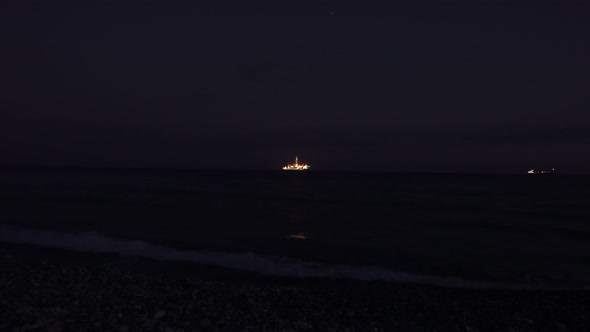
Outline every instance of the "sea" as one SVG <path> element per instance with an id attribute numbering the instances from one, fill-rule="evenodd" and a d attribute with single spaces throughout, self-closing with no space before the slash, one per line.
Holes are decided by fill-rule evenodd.
<path id="1" fill-rule="evenodd" d="M 28 168 L 6 167 L 0 169 L 0 242 L 44 247 L 209 265 L 262 275 L 295 278 L 330 278 L 403 282 L 470 288 L 588 288 L 590 281 L 590 177 L 570 175 L 417 174 L 308 171 L 304 172 L 265 171 L 130 169 L 56 168 Z"/>

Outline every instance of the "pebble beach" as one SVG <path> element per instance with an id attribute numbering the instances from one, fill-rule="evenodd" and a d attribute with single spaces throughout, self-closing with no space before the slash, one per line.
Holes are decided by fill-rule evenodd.
<path id="1" fill-rule="evenodd" d="M 590 329 L 590 293 L 586 290 L 527 290 L 459 289 L 412 284 L 331 280 L 292 280 L 270 279 L 255 276 L 227 278 L 233 271 L 220 272 L 203 266 L 186 273 L 167 273 L 174 270 L 183 272 L 183 266 L 173 269 L 158 261 L 137 262 L 120 257 L 107 257 L 89 254 L 79 255 L 73 259 L 62 251 L 18 246 L 7 246 L 0 249 L 0 331 L 164 331 L 168 332 L 195 331 L 560 331 L 581 331 Z"/>

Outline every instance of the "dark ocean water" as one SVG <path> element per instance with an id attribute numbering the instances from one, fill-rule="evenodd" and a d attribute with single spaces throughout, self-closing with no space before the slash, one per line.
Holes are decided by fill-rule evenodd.
<path id="1" fill-rule="evenodd" d="M 363 279 L 385 279 L 452 284 L 459 279 L 484 284 L 491 281 L 525 284 L 573 284 L 590 282 L 590 176 L 574 176 L 399 174 L 377 173 L 247 171 L 126 170 L 0 168 L 0 240 L 62 247 L 87 251 L 114 252 L 165 259 L 195 261 L 271 274 L 303 276 L 339 276 Z"/>

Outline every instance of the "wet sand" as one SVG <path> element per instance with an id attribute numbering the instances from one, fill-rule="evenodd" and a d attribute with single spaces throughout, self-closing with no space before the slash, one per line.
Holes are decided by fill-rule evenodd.
<path id="1" fill-rule="evenodd" d="M 95 255 L 17 245 L 1 244 L 0 252 L 0 331 L 7 331 L 498 331 L 581 331 L 590 329 L 590 290 L 521 290 L 459 289 L 413 284 L 343 280 L 293 279 L 257 276 L 253 274 L 193 264 L 161 262 L 145 259 L 133 259 L 111 255 Z"/>

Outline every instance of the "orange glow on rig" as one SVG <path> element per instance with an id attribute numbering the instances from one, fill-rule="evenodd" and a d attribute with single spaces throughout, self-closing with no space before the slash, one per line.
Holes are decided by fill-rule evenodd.
<path id="1" fill-rule="evenodd" d="M 294 170 L 298 171 L 307 170 L 311 167 L 310 166 L 306 164 L 299 164 L 298 161 L 298 157 L 296 156 L 294 164 L 288 164 L 288 165 L 283 167 L 282 169 L 285 170 Z"/>

